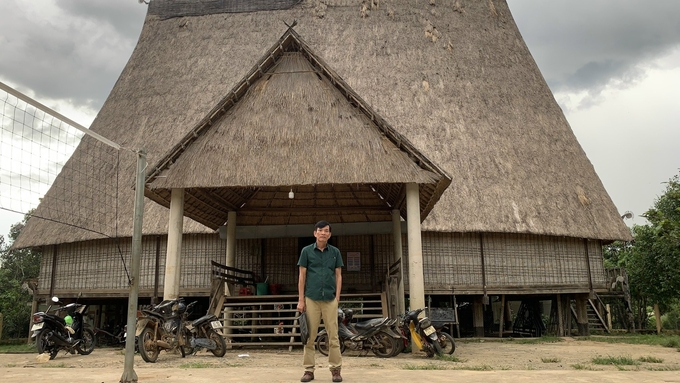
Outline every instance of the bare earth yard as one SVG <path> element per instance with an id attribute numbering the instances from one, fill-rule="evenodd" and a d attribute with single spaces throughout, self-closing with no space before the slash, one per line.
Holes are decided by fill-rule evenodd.
<path id="1" fill-rule="evenodd" d="M 478 382 L 635 382 L 680 382 L 680 352 L 675 348 L 645 345 L 615 344 L 565 338 L 561 342 L 526 344 L 520 341 L 504 341 L 490 340 L 458 342 L 454 360 L 429 359 L 422 354 L 402 354 L 395 358 L 382 359 L 371 355 L 363 356 L 348 351 L 343 357 L 343 376 L 345 382 Z M 183 359 L 177 355 L 162 352 L 156 364 L 147 364 L 136 354 L 134 368 L 140 382 L 297 382 L 304 371 L 301 367 L 302 349 L 261 350 L 251 349 L 229 350 L 224 358 L 217 358 L 208 353 L 200 353 Z M 123 374 L 124 359 L 123 350 L 110 348 L 97 349 L 89 356 L 60 354 L 52 361 L 42 362 L 37 359 L 37 354 L 0 354 L 0 382 L 59 381 L 98 382 L 118 382 Z M 327 370 L 325 357 L 317 353 L 317 369 L 315 382 L 331 382 L 330 374 Z M 610 361 L 618 364 L 601 364 Z"/>

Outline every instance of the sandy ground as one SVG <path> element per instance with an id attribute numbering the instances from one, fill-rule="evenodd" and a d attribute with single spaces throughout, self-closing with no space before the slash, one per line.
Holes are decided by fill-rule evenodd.
<path id="1" fill-rule="evenodd" d="M 563 342 L 532 344 L 492 340 L 458 342 L 454 360 L 431 359 L 420 353 L 404 354 L 391 358 L 378 358 L 371 354 L 364 356 L 354 352 L 346 352 L 343 356 L 343 376 L 345 382 L 390 382 L 407 381 L 450 382 L 454 381 L 473 382 L 537 382 L 556 381 L 565 382 L 680 382 L 680 353 L 675 348 L 641 345 L 613 344 L 564 338 Z M 217 358 L 208 353 L 200 353 L 182 359 L 179 355 L 162 352 L 157 363 L 147 364 L 136 354 L 134 369 L 139 382 L 297 382 L 302 374 L 302 350 L 264 350 L 251 348 L 229 350 L 224 358 Z M 0 382 L 56 381 L 101 382 L 118 382 L 124 374 L 124 350 L 111 348 L 97 348 L 91 355 L 85 356 L 60 353 L 53 361 L 41 362 L 35 354 L 0 354 Z M 635 360 L 636 364 L 620 366 L 594 364 L 595 357 L 624 357 Z M 327 369 L 325 357 L 317 353 L 317 369 L 315 382 L 331 382 L 331 376 Z"/>

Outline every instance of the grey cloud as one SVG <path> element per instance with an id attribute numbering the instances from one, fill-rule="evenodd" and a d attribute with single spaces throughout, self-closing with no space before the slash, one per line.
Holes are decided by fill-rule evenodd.
<path id="1" fill-rule="evenodd" d="M 650 1 L 620 0 L 615 2 L 598 0 L 576 0 L 567 2 L 519 0 L 507 0 L 519 28 L 536 61 L 553 92 L 566 91 L 586 91 L 596 96 L 602 88 L 612 80 L 633 84 L 645 74 L 640 68 L 653 59 L 661 57 L 680 45 L 680 1 Z"/>
<path id="2" fill-rule="evenodd" d="M 79 106 L 86 106 L 95 111 L 99 109 L 108 95 L 134 47 L 141 29 L 147 8 L 132 0 L 119 1 L 99 0 L 86 1 L 82 0 L 56 1 L 55 8 L 39 3 L 27 7 L 25 2 L 3 0 L 0 4 L 0 14 L 7 15 L 0 24 L 0 44 L 4 53 L 0 56 L 0 77 L 17 84 L 20 91 L 33 90 L 38 100 L 46 98 L 68 100 Z M 44 13 L 32 14 L 32 9 L 39 9 Z"/>

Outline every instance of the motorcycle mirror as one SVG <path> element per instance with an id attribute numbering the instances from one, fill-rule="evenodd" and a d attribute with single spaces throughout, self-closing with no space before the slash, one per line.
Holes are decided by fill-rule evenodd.
<path id="1" fill-rule="evenodd" d="M 54 296 L 51 298 L 52 302 L 57 303 L 59 302 L 59 298 L 55 296 Z"/>

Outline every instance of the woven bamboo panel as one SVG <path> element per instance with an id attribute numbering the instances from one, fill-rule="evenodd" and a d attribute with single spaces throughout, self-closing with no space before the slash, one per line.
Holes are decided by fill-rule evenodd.
<path id="1" fill-rule="evenodd" d="M 585 249 L 582 240 L 570 238 L 536 236 L 532 235 L 495 235 L 484 235 L 483 246 L 487 286 L 539 286 L 562 285 L 588 285 L 588 272 L 585 254 Z"/>
<path id="2" fill-rule="evenodd" d="M 481 286 L 482 282 L 481 273 L 480 243 L 477 234 L 447 233 L 426 232 L 422 236 L 424 277 L 426 287 L 431 286 L 464 286 L 477 285 Z"/>
<path id="3" fill-rule="evenodd" d="M 278 239 L 267 239 L 265 243 L 265 274 L 264 278 L 269 278 L 267 283 L 274 284 L 279 284 L 283 285 L 283 291 L 287 294 L 297 294 L 298 269 L 297 264 L 299 256 L 298 243 L 298 238 L 282 238 Z"/>
<path id="4" fill-rule="evenodd" d="M 202 235 L 196 235 L 184 236 L 182 243 L 181 272 L 180 289 L 199 289 L 210 288 L 212 277 L 211 261 L 224 262 L 226 255 L 226 241 L 221 241 L 217 235 L 211 234 L 206 234 Z M 165 271 L 164 266 L 159 272 L 163 277 L 159 283 L 164 279 Z"/>

